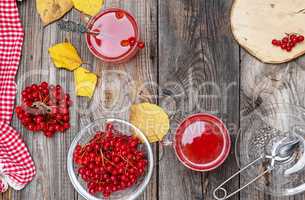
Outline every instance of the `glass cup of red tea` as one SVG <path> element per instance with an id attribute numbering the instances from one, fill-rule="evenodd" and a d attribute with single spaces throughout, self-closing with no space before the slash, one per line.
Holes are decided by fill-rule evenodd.
<path id="1" fill-rule="evenodd" d="M 90 51 L 97 57 L 101 60 L 105 62 L 112 63 L 122 63 L 127 61 L 134 57 L 137 53 L 139 49 L 144 48 L 144 43 L 140 41 L 140 33 L 139 28 L 137 22 L 133 16 L 128 12 L 122 9 L 118 8 L 110 8 L 101 12 L 89 20 L 87 26 L 90 32 L 85 34 L 87 45 Z"/>
<path id="2" fill-rule="evenodd" d="M 178 158 L 184 165 L 190 169 L 203 172 L 206 171 L 210 171 L 217 168 L 225 161 L 229 154 L 231 146 L 231 141 L 229 133 L 225 125 L 218 117 L 208 114 L 203 113 L 199 113 L 188 117 L 181 122 L 177 129 L 173 140 L 173 144 L 176 154 Z"/>

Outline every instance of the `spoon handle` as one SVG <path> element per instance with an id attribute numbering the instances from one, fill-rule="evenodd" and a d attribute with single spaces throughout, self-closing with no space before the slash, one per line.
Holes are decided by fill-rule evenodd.
<path id="1" fill-rule="evenodd" d="M 232 179 L 237 176 L 251 166 L 259 161 L 265 157 L 263 156 L 262 156 L 253 161 L 243 168 L 234 174 L 220 185 L 213 191 L 213 195 L 215 199 L 219 200 L 223 200 L 227 199 L 231 197 L 237 193 L 244 189 L 253 183 L 257 180 L 264 176 L 265 174 L 270 173 L 273 169 L 273 167 L 268 167 L 263 173 L 259 175 L 249 182 L 235 191 L 230 194 L 229 195 L 227 191 L 223 186 Z M 223 193 L 222 196 L 216 194 L 218 191 Z"/>

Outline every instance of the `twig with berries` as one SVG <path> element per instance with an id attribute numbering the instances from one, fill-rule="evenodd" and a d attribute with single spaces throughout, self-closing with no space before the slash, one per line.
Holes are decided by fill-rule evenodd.
<path id="1" fill-rule="evenodd" d="M 53 136 L 57 132 L 64 132 L 70 128 L 70 122 L 69 109 L 72 104 L 69 94 L 65 93 L 60 85 L 50 85 L 45 82 L 43 82 L 38 85 L 34 84 L 25 88 L 21 93 L 22 99 L 22 104 L 15 109 L 17 114 L 18 118 L 25 127 L 29 130 L 34 132 L 38 132 L 42 131 L 45 136 L 49 137 Z"/>
<path id="2" fill-rule="evenodd" d="M 286 33 L 286 36 L 281 39 L 282 40 L 273 39 L 271 43 L 272 43 L 272 45 L 279 47 L 282 49 L 287 51 L 288 52 L 292 51 L 293 48 L 299 43 L 303 42 L 304 40 L 304 36 L 300 34 L 292 33 L 290 34 Z"/>

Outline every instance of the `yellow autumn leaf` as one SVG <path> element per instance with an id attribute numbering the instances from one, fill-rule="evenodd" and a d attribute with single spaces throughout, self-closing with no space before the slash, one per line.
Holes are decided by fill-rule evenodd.
<path id="1" fill-rule="evenodd" d="M 85 96 L 90 98 L 92 97 L 96 86 L 97 80 L 97 75 L 82 67 L 78 67 L 74 72 L 75 84 L 76 88 L 76 92 L 77 96 Z"/>
<path id="2" fill-rule="evenodd" d="M 75 8 L 84 13 L 91 16 L 95 16 L 100 11 L 102 6 L 104 2 L 104 0 L 72 0 Z"/>
<path id="3" fill-rule="evenodd" d="M 68 42 L 63 42 L 65 43 L 60 43 L 53 46 L 49 48 L 49 53 L 55 66 L 58 68 L 63 68 L 72 71 L 79 67 L 83 63 L 81 59 L 78 54 L 77 50 L 76 49 L 72 44 Z"/>
<path id="4" fill-rule="evenodd" d="M 73 5 L 73 4 L 72 0 L 36 0 L 36 5 L 37 11 L 39 14 L 41 18 L 44 25 L 46 25 L 57 20 L 63 16 L 70 10 L 72 9 Z"/>
<path id="5" fill-rule="evenodd" d="M 131 106 L 130 113 L 130 122 L 142 131 L 146 136 L 150 142 L 154 142 L 161 141 L 163 138 L 168 132 L 170 127 L 170 123 L 169 118 L 167 114 L 162 108 L 157 105 L 148 103 L 141 103 L 139 104 L 135 104 Z"/>

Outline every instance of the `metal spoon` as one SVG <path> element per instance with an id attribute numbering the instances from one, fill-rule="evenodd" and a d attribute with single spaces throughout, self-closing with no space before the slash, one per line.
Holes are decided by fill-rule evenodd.
<path id="1" fill-rule="evenodd" d="M 293 150 L 299 145 L 300 141 L 299 139 L 293 140 L 289 142 L 282 144 L 287 138 L 283 138 L 283 139 L 279 141 L 275 144 L 274 145 L 270 155 L 265 155 L 265 159 L 266 158 L 271 160 L 271 166 L 274 166 L 275 162 L 284 162 L 290 159 L 292 156 L 294 152 Z"/>
<path id="2" fill-rule="evenodd" d="M 279 155 L 281 157 L 283 157 L 291 155 L 292 152 L 293 154 L 293 151 L 292 150 L 296 148 L 299 145 L 300 141 L 299 139 L 298 139 L 294 141 L 290 141 L 292 142 L 286 144 L 279 148 L 278 156 Z"/>
<path id="3" fill-rule="evenodd" d="M 234 174 L 220 185 L 213 191 L 213 195 L 215 199 L 219 200 L 223 200 L 227 199 L 231 197 L 242 190 L 262 177 L 266 174 L 271 172 L 274 168 L 275 164 L 275 161 L 279 162 L 283 162 L 289 160 L 292 156 L 296 147 L 299 145 L 300 141 L 299 139 L 283 144 L 281 143 L 288 138 L 283 138 L 283 139 L 276 143 L 273 148 L 272 151 L 271 155 L 260 156 L 260 157 L 253 161 L 243 168 Z M 271 160 L 270 164 L 265 171 L 246 184 L 230 194 L 227 193 L 227 191 L 223 186 L 232 179 L 248 168 L 256 163 L 262 159 L 267 159 Z M 217 194 L 218 191 L 223 193 L 222 197 L 220 197 Z"/>

